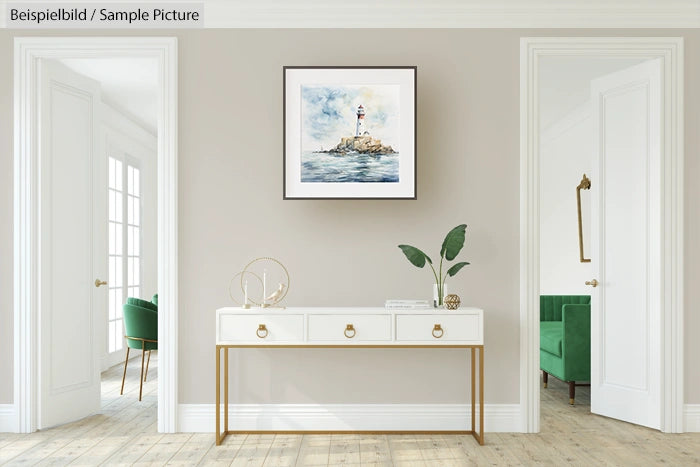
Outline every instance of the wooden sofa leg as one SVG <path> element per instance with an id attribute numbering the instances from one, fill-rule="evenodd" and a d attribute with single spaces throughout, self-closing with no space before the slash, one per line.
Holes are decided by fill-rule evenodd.
<path id="1" fill-rule="evenodd" d="M 543 374 L 543 387 L 546 388 L 548 387 L 548 374 L 546 371 L 542 370 Z"/>
<path id="2" fill-rule="evenodd" d="M 574 381 L 570 381 L 569 383 L 568 381 L 569 387 L 569 401 L 570 405 L 574 405 L 575 393 L 575 383 Z"/>

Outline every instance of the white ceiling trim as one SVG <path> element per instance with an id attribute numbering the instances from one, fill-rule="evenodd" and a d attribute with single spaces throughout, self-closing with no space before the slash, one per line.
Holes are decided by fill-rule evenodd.
<path id="1" fill-rule="evenodd" d="M 347 0 L 342 7 L 331 3 L 258 1 L 245 5 L 235 2 L 226 3 L 218 1 L 205 2 L 206 27 L 219 28 L 694 28 L 700 26 L 700 1 L 657 1 L 655 5 L 622 0 L 603 2 L 595 0 L 591 1 L 547 2 L 540 1 L 444 2 L 415 2 L 409 5 L 397 3 L 390 4 L 374 2 L 365 6 Z"/>
<path id="2" fill-rule="evenodd" d="M 415 0 L 410 3 L 398 0 L 324 0 L 285 1 L 281 0 L 205 0 L 204 26 L 208 28 L 696 28 L 700 27 L 700 0 L 438 0 Z M 0 25 L 5 26 L 6 13 L 5 0 L 1 0 Z M 75 0 L 70 3 L 99 3 Z M 162 3 L 157 0 L 148 3 Z"/>

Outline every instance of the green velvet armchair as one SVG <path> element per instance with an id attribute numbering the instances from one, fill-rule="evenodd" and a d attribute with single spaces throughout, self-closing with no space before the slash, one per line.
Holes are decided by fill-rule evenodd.
<path id="1" fill-rule="evenodd" d="M 123 394 L 124 385 L 130 350 L 132 348 L 141 350 L 141 371 L 139 397 L 140 402 L 142 398 L 143 383 L 147 379 L 148 367 L 152 350 L 157 350 L 158 324 L 158 318 L 157 307 L 154 303 L 139 299 L 130 297 L 127 302 L 123 307 L 124 326 L 126 335 L 127 350 L 121 389 L 120 394 Z M 146 351 L 148 351 L 148 361 L 146 364 L 144 374 L 144 359 Z"/>
<path id="2" fill-rule="evenodd" d="M 590 382 L 590 295 L 567 296 L 559 295 L 540 295 L 540 367 L 543 372 L 543 382 L 546 389 L 549 374 L 569 384 L 569 404 L 574 404 L 576 386 L 589 386 L 581 382 Z"/>

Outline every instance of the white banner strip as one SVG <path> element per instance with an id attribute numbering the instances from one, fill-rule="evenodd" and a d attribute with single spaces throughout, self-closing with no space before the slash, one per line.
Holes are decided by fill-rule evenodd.
<path id="1" fill-rule="evenodd" d="M 182 28 L 204 28 L 204 2 L 186 3 L 62 3 L 57 2 L 45 3 L 25 3 L 13 2 L 6 5 L 7 28 L 20 29 L 101 29 Z"/>

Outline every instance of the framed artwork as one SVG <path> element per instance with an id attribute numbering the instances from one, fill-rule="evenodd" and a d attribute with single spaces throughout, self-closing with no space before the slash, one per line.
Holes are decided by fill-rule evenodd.
<path id="1" fill-rule="evenodd" d="M 416 66 L 378 67 L 303 67 L 285 66 L 284 71 L 284 199 L 416 199 Z"/>

